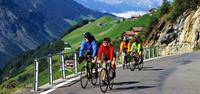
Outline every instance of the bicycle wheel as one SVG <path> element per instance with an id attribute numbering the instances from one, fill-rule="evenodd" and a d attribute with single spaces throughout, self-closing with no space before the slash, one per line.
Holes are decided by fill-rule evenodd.
<path id="1" fill-rule="evenodd" d="M 126 68 L 129 69 L 130 69 L 130 62 L 128 61 L 126 61 Z"/>
<path id="2" fill-rule="evenodd" d="M 102 68 L 100 72 L 99 81 L 100 88 L 103 93 L 105 93 L 107 91 L 109 83 L 108 74 L 107 70 L 104 68 Z M 103 77 L 103 76 L 105 76 L 104 80 Z"/>
<path id="3" fill-rule="evenodd" d="M 143 68 L 143 60 L 141 63 L 140 61 L 138 65 L 137 65 L 139 70 L 141 71 Z"/>
<path id="4" fill-rule="evenodd" d="M 134 58 L 133 59 L 131 63 L 130 61 L 130 70 L 133 71 L 135 70 L 137 65 L 136 66 L 136 62 Z"/>
<path id="5" fill-rule="evenodd" d="M 86 66 L 84 66 L 81 71 L 80 80 L 82 88 L 84 88 L 85 89 L 88 83 L 88 79 L 89 73 Z"/>
<path id="6" fill-rule="evenodd" d="M 98 74 L 97 76 L 98 72 L 99 71 L 95 71 L 97 70 L 93 67 L 91 70 L 91 82 L 93 86 L 95 86 L 97 82 L 98 76 Z M 97 75 L 96 73 L 97 72 Z"/>
<path id="7" fill-rule="evenodd" d="M 114 70 L 112 69 L 110 69 L 109 74 L 109 87 L 111 91 L 113 88 L 114 80 L 114 76 L 113 78 L 114 75 L 113 74 Z"/>

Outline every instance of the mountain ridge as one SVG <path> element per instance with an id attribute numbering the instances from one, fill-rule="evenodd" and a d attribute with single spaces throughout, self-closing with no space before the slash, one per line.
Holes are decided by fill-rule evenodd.
<path id="1" fill-rule="evenodd" d="M 0 0 L 0 38 L 0 67 L 2 67 L 6 64 L 9 59 L 16 55 L 26 51 L 34 49 L 43 43 L 48 42 L 61 36 L 65 30 L 72 26 L 72 24 L 71 24 L 64 19 L 67 19 L 76 22 L 82 21 L 83 20 L 87 18 L 98 18 L 104 15 L 106 15 L 105 14 L 85 8 L 85 7 L 72 0 L 17 0 Z"/>

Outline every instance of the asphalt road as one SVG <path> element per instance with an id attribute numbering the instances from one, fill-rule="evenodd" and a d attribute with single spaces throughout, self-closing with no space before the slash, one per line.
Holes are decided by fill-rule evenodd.
<path id="1" fill-rule="evenodd" d="M 115 80 L 115 84 L 113 88 L 113 90 L 108 90 L 107 93 L 110 94 L 200 94 L 200 63 L 200 52 L 196 52 L 192 53 L 189 53 L 180 55 L 172 56 L 146 62 L 145 61 L 144 68 L 142 71 L 137 70 L 133 71 L 128 70 L 123 70 L 122 68 L 118 68 L 117 71 L 117 76 Z M 79 81 L 77 80 L 65 85 L 58 88 L 49 94 L 103 94 L 100 90 L 99 85 L 95 86 L 92 86 L 90 82 L 89 83 L 86 89 L 82 89 Z"/>

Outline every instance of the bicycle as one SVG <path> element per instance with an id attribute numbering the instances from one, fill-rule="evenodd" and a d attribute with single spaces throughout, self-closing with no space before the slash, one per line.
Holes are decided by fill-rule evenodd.
<path id="1" fill-rule="evenodd" d="M 123 66 L 124 70 L 125 68 L 128 69 L 130 68 L 130 54 L 128 52 L 124 51 L 122 53 L 122 58 L 123 62 L 122 60 Z"/>
<path id="2" fill-rule="evenodd" d="M 111 89 L 112 91 L 114 81 L 114 77 L 113 73 L 114 71 L 111 67 L 111 62 L 106 61 L 102 62 L 106 64 L 104 69 L 103 67 L 100 72 L 99 81 L 100 88 L 103 93 L 107 93 L 106 92 L 109 86 L 110 91 Z"/>
<path id="3" fill-rule="evenodd" d="M 93 63 L 91 61 L 91 56 L 88 55 L 87 57 L 84 57 L 84 59 L 86 62 L 82 69 L 81 68 L 80 82 L 83 89 L 85 89 L 88 83 L 88 81 L 92 80 L 91 81 L 92 85 L 95 86 L 97 82 L 98 76 L 96 72 L 98 72 L 95 65 L 97 65 L 95 64 L 93 65 L 92 63 L 91 65 L 90 67 L 92 68 L 89 68 L 89 64 L 90 62 Z"/>
<path id="4" fill-rule="evenodd" d="M 133 71 L 137 68 L 141 71 L 143 68 L 144 64 L 143 63 L 143 59 L 139 54 L 138 52 L 131 52 L 131 55 L 133 60 L 130 64 L 130 70 Z"/>

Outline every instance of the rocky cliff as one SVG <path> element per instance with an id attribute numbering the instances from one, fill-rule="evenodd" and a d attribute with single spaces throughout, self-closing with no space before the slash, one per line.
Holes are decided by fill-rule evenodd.
<path id="1" fill-rule="evenodd" d="M 153 31 L 150 35 L 146 43 L 146 46 L 155 45 L 160 46 L 162 49 L 162 54 L 171 54 L 177 51 L 181 53 L 182 52 L 188 52 L 193 50 L 195 46 L 197 46 L 200 42 L 200 9 L 198 6 L 197 10 L 188 10 L 181 16 L 177 19 L 175 23 L 169 23 L 171 22 L 167 21 L 166 16 L 163 16 L 153 30 Z"/>

